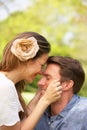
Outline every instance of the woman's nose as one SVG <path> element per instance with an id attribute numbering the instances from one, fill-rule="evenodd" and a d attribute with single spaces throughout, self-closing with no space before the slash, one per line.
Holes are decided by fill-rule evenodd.
<path id="1" fill-rule="evenodd" d="M 42 71 L 41 70 L 38 74 L 42 75 Z"/>

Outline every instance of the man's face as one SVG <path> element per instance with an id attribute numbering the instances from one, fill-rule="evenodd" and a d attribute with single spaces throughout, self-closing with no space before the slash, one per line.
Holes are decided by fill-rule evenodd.
<path id="1" fill-rule="evenodd" d="M 59 71 L 60 71 L 60 67 L 58 65 L 54 64 L 50 64 L 48 65 L 47 66 L 42 75 L 42 78 L 38 81 L 38 85 L 39 89 L 44 90 L 46 90 L 50 83 L 54 80 L 59 80 L 59 82 L 61 77 Z"/>

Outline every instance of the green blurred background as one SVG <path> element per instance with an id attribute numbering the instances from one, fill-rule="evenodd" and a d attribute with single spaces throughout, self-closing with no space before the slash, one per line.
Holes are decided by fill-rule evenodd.
<path id="1" fill-rule="evenodd" d="M 35 31 L 41 34 L 46 37 L 51 44 L 52 49 L 50 53 L 50 55 L 58 55 L 71 56 L 78 59 L 82 64 L 86 74 L 86 79 L 82 89 L 79 95 L 83 96 L 87 96 L 87 47 L 87 1 L 85 0 L 36 0 L 10 0 L 0 0 L 0 60 L 1 60 L 3 48 L 7 43 L 10 40 L 17 34 L 21 32 L 28 31 Z M 28 84 L 25 86 L 27 86 L 24 92 L 28 92 L 31 93 L 31 98 L 35 92 L 37 88 L 37 82 L 39 78 L 38 76 L 32 84 Z M 27 94 L 23 93 L 24 98 L 28 98 L 30 99 Z M 12 11 L 12 8 L 13 8 L 14 12 Z M 16 5 L 14 2 L 16 1 Z M 3 16 L 8 15 L 5 17 Z M 11 7 L 9 5 L 13 6 Z M 25 5 L 27 6 L 22 6 Z M 14 7 L 16 8 L 15 10 Z"/>

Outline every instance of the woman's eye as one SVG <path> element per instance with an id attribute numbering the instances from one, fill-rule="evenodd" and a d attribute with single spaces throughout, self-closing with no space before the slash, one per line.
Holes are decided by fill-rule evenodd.
<path id="1" fill-rule="evenodd" d="M 45 68 L 45 65 L 41 65 L 42 70 L 46 69 Z"/>

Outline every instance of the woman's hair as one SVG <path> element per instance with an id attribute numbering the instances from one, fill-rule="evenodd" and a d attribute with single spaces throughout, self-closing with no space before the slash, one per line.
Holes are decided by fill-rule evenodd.
<path id="1" fill-rule="evenodd" d="M 11 53 L 11 49 L 13 42 L 17 39 L 24 39 L 22 38 L 27 39 L 30 37 L 34 37 L 37 41 L 37 43 L 39 47 L 39 49 L 35 57 L 31 59 L 36 59 L 43 55 L 44 54 L 49 53 L 50 51 L 50 45 L 48 41 L 47 41 L 45 37 L 44 37 L 38 33 L 34 32 L 24 32 L 19 34 L 17 36 L 7 44 L 3 52 L 2 60 L 0 64 L 0 71 L 10 71 L 17 67 L 21 64 L 25 63 L 25 60 L 24 62 L 19 60 L 15 55 L 13 55 L 12 51 Z M 26 113 L 26 110 L 25 105 L 20 93 L 21 93 L 24 88 L 24 83 L 25 85 L 24 81 L 21 81 L 19 82 L 15 85 L 19 96 L 19 98 L 23 108 L 24 108 L 24 109 Z M 28 61 L 27 59 L 26 63 Z"/>
<path id="2" fill-rule="evenodd" d="M 13 42 L 17 39 L 24 39 L 22 38 L 27 39 L 29 39 L 27 38 L 32 37 L 36 38 L 38 46 L 39 46 L 39 49 L 35 57 L 31 59 L 35 59 L 46 53 L 49 53 L 50 51 L 50 45 L 48 41 L 41 35 L 35 32 L 24 32 L 19 34 L 17 36 L 7 44 L 4 50 L 2 60 L 0 67 L 0 70 L 7 71 L 9 71 L 15 68 L 20 64 L 22 64 L 25 62 L 21 62 L 13 53 L 12 55 L 11 49 Z"/>

